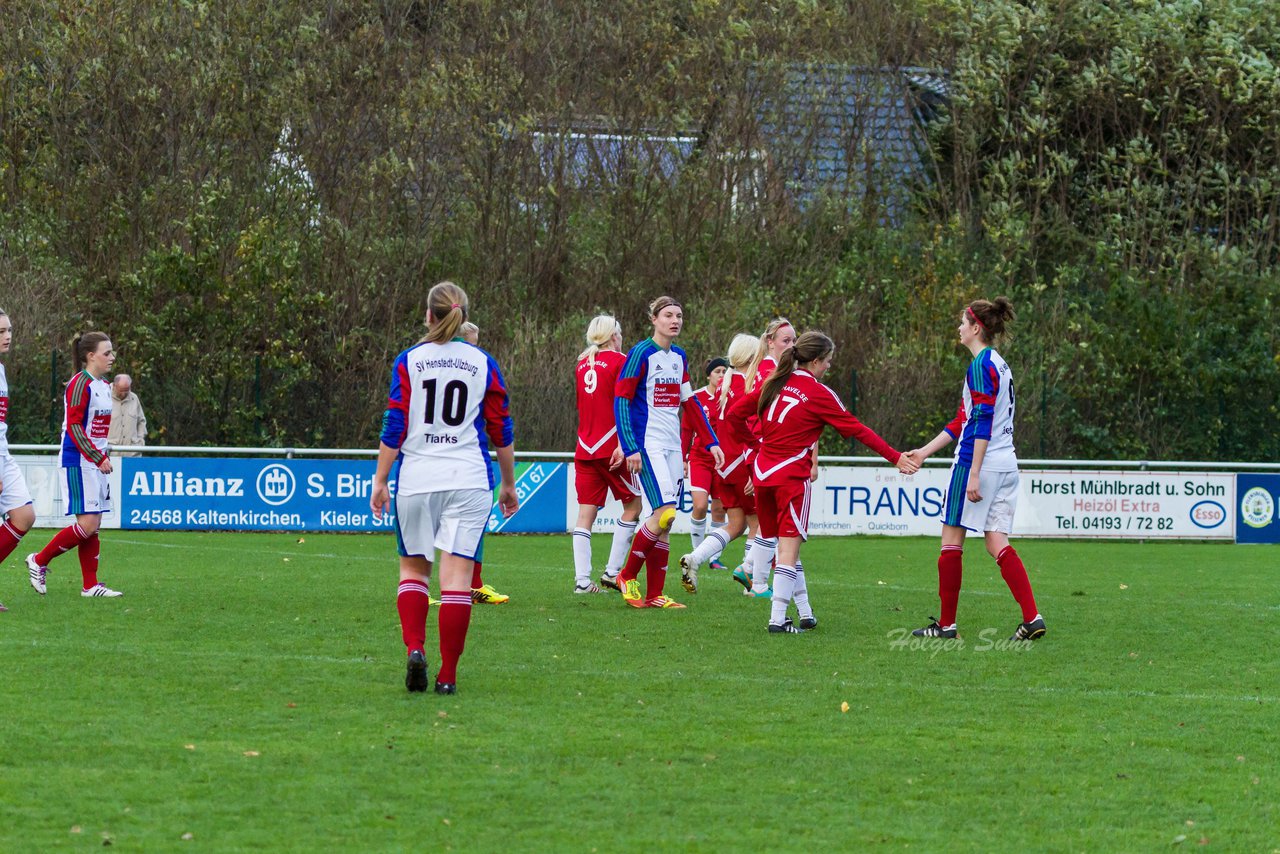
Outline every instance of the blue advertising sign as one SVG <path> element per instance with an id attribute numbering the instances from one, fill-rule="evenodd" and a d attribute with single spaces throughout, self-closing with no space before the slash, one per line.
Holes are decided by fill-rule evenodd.
<path id="1" fill-rule="evenodd" d="M 276 460 L 144 457 L 123 459 L 121 526 L 127 529 L 354 531 L 392 530 L 392 514 L 376 520 L 369 507 L 375 463 L 371 460 Z"/>
<path id="2" fill-rule="evenodd" d="M 1280 516 L 1276 513 L 1280 502 L 1280 474 L 1253 474 L 1241 473 L 1236 475 L 1236 542 L 1241 543 L 1280 543 Z"/>
<path id="3" fill-rule="evenodd" d="M 146 457 L 124 458 L 121 482 L 121 527 L 128 529 L 345 531 L 394 530 L 394 512 L 377 519 L 368 504 L 376 465 L 373 460 L 313 460 L 209 459 Z M 518 464 L 516 487 L 523 507 L 510 519 L 503 519 L 496 509 L 489 522 L 490 532 L 563 532 L 566 480 L 563 464 Z M 389 486 L 395 490 L 395 471 Z"/>

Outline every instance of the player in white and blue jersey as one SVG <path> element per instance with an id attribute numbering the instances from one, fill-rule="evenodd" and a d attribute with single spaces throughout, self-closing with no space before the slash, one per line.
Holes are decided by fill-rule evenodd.
<path id="1" fill-rule="evenodd" d="M 24 535 L 34 525 L 35 515 L 30 494 L 24 477 L 20 468 L 9 452 L 7 437 L 7 423 L 9 404 L 9 393 L 4 366 L 0 363 L 0 518 L 3 522 L 0 526 L 0 564 L 12 553 Z M 14 329 L 7 313 L 0 309 L 0 354 L 9 353 Z M 0 611 L 8 610 L 1 603 Z"/>
<path id="2" fill-rule="evenodd" d="M 626 563 L 617 579 L 626 603 L 634 607 L 684 608 L 663 593 L 669 558 L 669 533 L 682 490 L 683 468 L 681 413 L 683 407 L 705 427 L 708 449 L 718 469 L 725 461 L 705 411 L 697 400 L 689 378 L 686 353 L 673 343 L 683 327 L 683 309 L 675 299 L 664 295 L 649 305 L 654 335 L 631 348 L 614 389 L 618 440 L 630 471 L 639 475 L 645 502 L 652 512 L 636 532 Z M 646 593 L 641 595 L 637 579 L 641 565 L 646 567 Z"/>
<path id="3" fill-rule="evenodd" d="M 1018 554 L 1009 543 L 1020 485 L 1014 442 L 1015 397 L 1012 370 L 992 345 L 1014 316 L 1010 300 L 999 296 L 995 301 L 975 300 L 962 311 L 958 330 L 960 342 L 973 356 L 964 382 L 960 407 L 954 420 L 926 446 L 910 453 L 918 464 L 951 441 L 958 439 L 944 511 L 941 553 L 938 564 L 941 615 L 929 625 L 914 632 L 917 637 L 957 638 L 956 615 L 962 576 L 963 545 L 967 532 L 983 532 L 987 548 L 1022 611 L 1022 621 L 1013 635 L 1013 640 L 1034 640 L 1045 635 L 1045 622 L 1038 612 L 1028 575 Z"/>
<path id="4" fill-rule="evenodd" d="M 514 486 L 514 440 L 506 386 L 500 368 L 491 355 L 459 337 L 468 312 L 467 294 L 453 282 L 440 282 L 428 292 L 427 337 L 399 355 L 394 363 L 370 505 L 378 519 L 390 506 L 388 477 L 396 460 L 400 461 L 396 493 L 396 531 L 401 573 L 396 603 L 408 656 L 406 686 L 409 691 L 426 691 L 427 667 L 424 653 L 431 567 L 437 548 L 440 552 L 441 603 L 438 618 L 441 662 L 434 689 L 439 694 L 456 694 L 456 666 L 465 644 L 471 614 L 473 562 L 477 559 L 492 506 L 493 479 L 488 447 L 493 444 L 501 475 L 498 504 L 505 517 L 513 514 L 519 505 Z"/>
<path id="5" fill-rule="evenodd" d="M 102 515 L 112 510 L 109 479 L 113 466 L 109 453 L 108 436 L 112 411 L 110 387 L 104 378 L 110 373 L 116 357 L 112 343 L 104 332 L 90 332 L 77 337 L 72 344 L 77 371 L 64 388 L 64 418 L 59 457 L 65 513 L 77 517 L 74 523 L 58 532 L 40 552 L 28 555 L 26 560 L 31 586 L 45 596 L 48 565 L 53 559 L 73 548 L 77 550 L 82 576 L 82 596 L 88 598 L 116 598 L 123 594 L 100 583 L 97 577 L 100 553 L 99 529 Z"/>

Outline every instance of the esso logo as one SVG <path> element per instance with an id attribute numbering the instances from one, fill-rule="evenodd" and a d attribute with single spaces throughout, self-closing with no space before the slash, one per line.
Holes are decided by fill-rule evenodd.
<path id="1" fill-rule="evenodd" d="M 1200 501 L 1190 509 L 1190 517 L 1192 522 L 1199 527 L 1205 529 L 1211 529 L 1222 525 L 1226 518 L 1226 509 L 1220 504 L 1213 501 Z"/>

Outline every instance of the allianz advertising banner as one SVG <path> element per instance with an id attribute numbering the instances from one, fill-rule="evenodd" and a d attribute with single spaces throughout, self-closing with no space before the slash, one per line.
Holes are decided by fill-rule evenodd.
<path id="1" fill-rule="evenodd" d="M 300 459 L 274 460 L 174 458 L 124 458 L 121 479 L 121 527 L 132 529 L 351 531 L 393 530 L 394 522 L 391 513 L 379 520 L 370 512 L 369 501 L 376 464 L 371 460 L 322 460 Z M 489 529 L 509 532 L 564 531 L 560 501 L 554 502 L 555 513 L 548 514 L 545 506 L 533 501 L 509 520 L 491 517 Z M 518 464 L 517 491 L 532 496 L 549 486 L 554 491 L 555 474 L 547 464 Z"/>

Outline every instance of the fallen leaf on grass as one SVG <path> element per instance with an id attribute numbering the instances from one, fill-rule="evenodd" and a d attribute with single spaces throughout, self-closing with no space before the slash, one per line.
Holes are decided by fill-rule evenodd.
<path id="1" fill-rule="evenodd" d="M 257 757 L 261 755 L 258 751 L 248 750 L 244 751 L 243 755 L 247 757 Z"/>
<path id="2" fill-rule="evenodd" d="M 846 713 L 850 710 L 850 706 L 847 701 L 842 701 L 840 708 L 842 713 Z"/>
<path id="3" fill-rule="evenodd" d="M 1120 584 L 1119 585 L 1119 589 L 1123 590 L 1127 590 L 1129 585 L 1122 583 Z"/>
<path id="4" fill-rule="evenodd" d="M 184 747 L 186 750 L 193 751 L 197 748 L 194 744 L 185 744 Z"/>
<path id="5" fill-rule="evenodd" d="M 186 832 L 181 835 L 180 839 L 184 841 L 190 841 L 194 839 L 194 834 L 190 832 Z"/>
<path id="6" fill-rule="evenodd" d="M 1186 840 L 1186 836 L 1181 834 L 1174 837 L 1172 841 L 1172 844 L 1176 845 L 1180 844 Z"/>
<path id="7" fill-rule="evenodd" d="M 298 544 L 302 544 L 306 543 L 305 538 L 299 538 L 297 541 Z"/>

